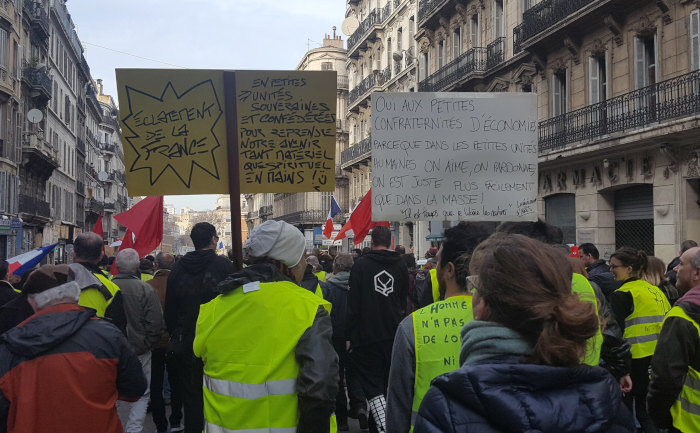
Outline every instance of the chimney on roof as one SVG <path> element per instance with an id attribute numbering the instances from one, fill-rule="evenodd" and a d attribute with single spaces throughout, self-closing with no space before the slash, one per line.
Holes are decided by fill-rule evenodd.
<path id="1" fill-rule="evenodd" d="M 331 47 L 343 49 L 344 48 L 343 43 L 340 37 L 336 35 L 336 31 L 337 29 L 334 25 L 333 30 L 333 36 L 331 37 L 330 35 L 326 34 L 323 42 L 323 46 L 326 47 Z"/>
<path id="2" fill-rule="evenodd" d="M 98 95 L 103 95 L 103 81 L 102 79 L 98 79 L 96 80 L 97 86 Z"/>

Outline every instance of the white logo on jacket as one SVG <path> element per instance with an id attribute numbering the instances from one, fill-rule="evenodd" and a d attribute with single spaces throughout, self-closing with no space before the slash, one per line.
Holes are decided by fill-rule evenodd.
<path id="1" fill-rule="evenodd" d="M 385 270 L 374 276 L 375 290 L 378 292 L 387 297 L 391 293 L 394 291 L 394 277 L 387 272 Z"/>

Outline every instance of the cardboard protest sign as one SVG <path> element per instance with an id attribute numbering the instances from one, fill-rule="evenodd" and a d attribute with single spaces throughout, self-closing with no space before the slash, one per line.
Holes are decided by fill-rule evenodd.
<path id="1" fill-rule="evenodd" d="M 337 76 L 335 72 L 283 71 L 236 71 L 236 85 L 240 158 L 239 156 L 241 191 L 245 193 L 289 193 L 305 191 L 333 191 L 335 187 L 336 103 Z"/>
<path id="2" fill-rule="evenodd" d="M 240 193 L 333 191 L 335 187 L 336 75 L 335 71 L 235 71 L 235 81 L 226 81 L 224 71 L 208 70 L 159 70 L 117 69 L 117 80 L 128 191 L 130 196 L 148 195 L 230 194 L 229 171 L 240 180 Z M 229 152 L 236 152 L 237 158 L 229 159 Z"/>
<path id="3" fill-rule="evenodd" d="M 377 221 L 432 220 L 455 221 L 535 221 L 537 216 L 538 155 L 537 142 L 537 99 L 535 94 L 523 93 L 372 93 L 372 220 Z"/>
<path id="4" fill-rule="evenodd" d="M 223 71 L 197 70 L 137 70 L 120 69 L 116 70 L 128 191 L 130 196 L 146 195 L 150 196 L 188 194 L 228 194 L 228 177 L 226 135 L 223 76 Z"/>

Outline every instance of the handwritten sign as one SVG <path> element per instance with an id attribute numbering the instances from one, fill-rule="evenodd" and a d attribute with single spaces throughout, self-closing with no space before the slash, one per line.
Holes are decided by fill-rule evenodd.
<path id="1" fill-rule="evenodd" d="M 228 177 L 223 75 L 223 71 L 197 70 L 148 70 L 118 69 L 116 72 L 120 105 L 127 185 L 130 196 L 145 195 L 186 194 L 228 194 Z"/>
<path id="2" fill-rule="evenodd" d="M 227 143 L 226 90 L 223 71 L 209 70 L 159 70 L 117 69 L 117 75 L 128 191 L 130 196 L 145 195 L 229 194 L 229 170 L 240 179 L 241 193 L 334 191 L 335 187 L 335 162 L 337 77 L 335 71 L 235 71 L 236 106 L 227 108 L 235 111 L 238 125 L 232 122 L 231 128 L 238 126 L 239 135 L 235 143 Z M 239 152 L 240 167 L 228 167 L 228 150 Z"/>
<path id="3" fill-rule="evenodd" d="M 336 98 L 337 74 L 332 71 L 301 72 L 269 71 L 236 71 L 237 108 L 240 156 L 239 155 L 241 191 L 245 193 L 287 193 L 307 191 L 333 191 L 335 187 Z"/>
<path id="4" fill-rule="evenodd" d="M 458 221 L 464 220 L 483 221 L 534 221 L 537 216 L 536 204 L 538 179 L 537 156 L 537 95 L 522 93 L 376 93 L 372 93 L 372 193 L 373 207 L 372 217 L 374 221 L 433 220 Z"/>

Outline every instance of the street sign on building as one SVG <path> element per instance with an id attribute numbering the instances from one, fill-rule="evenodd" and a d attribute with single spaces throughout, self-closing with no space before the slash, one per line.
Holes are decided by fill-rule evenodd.
<path id="1" fill-rule="evenodd" d="M 342 244 L 342 240 L 336 241 L 335 240 L 339 232 L 339 230 L 337 231 L 333 231 L 331 235 L 330 239 L 323 239 L 322 244 L 324 246 L 341 246 Z"/>

